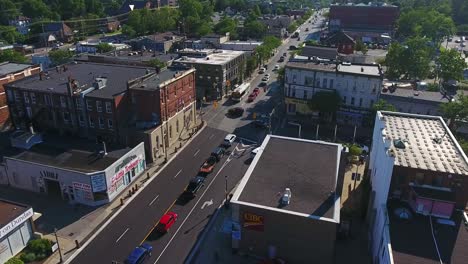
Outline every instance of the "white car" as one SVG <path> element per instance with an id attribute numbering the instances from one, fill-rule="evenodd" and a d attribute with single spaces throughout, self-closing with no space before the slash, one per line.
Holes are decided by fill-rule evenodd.
<path id="1" fill-rule="evenodd" d="M 268 73 L 264 75 L 264 77 L 269 78 L 270 78 L 270 73 L 269 75 Z"/>
<path id="2" fill-rule="evenodd" d="M 260 68 L 259 73 L 260 74 L 261 74 L 265 73 L 266 69 L 264 68 Z"/>
<path id="3" fill-rule="evenodd" d="M 262 79 L 263 82 L 268 82 L 270 77 L 268 76 L 264 76 Z"/>
<path id="4" fill-rule="evenodd" d="M 280 66 L 279 65 L 275 65 L 273 70 L 279 70 L 280 68 Z"/>
<path id="5" fill-rule="evenodd" d="M 230 147 L 232 144 L 236 139 L 236 135 L 232 134 L 228 134 L 224 139 L 223 143 L 222 145 L 226 147 Z"/>

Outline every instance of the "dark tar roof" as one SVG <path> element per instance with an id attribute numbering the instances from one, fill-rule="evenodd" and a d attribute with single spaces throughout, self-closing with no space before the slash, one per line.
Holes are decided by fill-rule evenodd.
<path id="1" fill-rule="evenodd" d="M 337 48 L 324 47 L 310 46 L 304 46 L 301 53 L 302 56 L 311 57 L 319 57 L 321 58 L 335 60 L 338 54 Z"/>
<path id="2" fill-rule="evenodd" d="M 8 62 L 4 62 L 6 63 L 0 63 L 0 77 L 2 77 L 6 75 L 22 71 L 31 67 L 33 67 L 33 65 L 29 64 L 24 64 Z"/>
<path id="3" fill-rule="evenodd" d="M 248 179 L 238 199 L 240 201 L 312 215 L 319 217 L 334 218 L 336 196 L 335 196 L 337 177 L 341 154 L 341 149 L 340 145 L 274 136 L 268 136 L 262 146 L 264 149 L 258 153 L 251 166 L 254 166 L 253 170 Z M 282 207 L 279 202 L 286 187 L 291 189 L 292 195 L 290 204 Z"/>
<path id="4" fill-rule="evenodd" d="M 8 224 L 23 213 L 27 211 L 30 207 L 24 205 L 9 201 L 1 199 L 0 200 L 0 228 L 2 228 L 6 225 Z"/>
<path id="5" fill-rule="evenodd" d="M 440 103 L 443 102 L 448 102 L 452 99 L 457 99 L 457 94 L 449 95 L 450 94 L 445 95 L 438 91 L 419 91 L 411 89 L 396 88 L 394 91 L 389 90 L 384 92 L 384 89 L 381 94 L 382 99 L 388 98 L 392 99 L 397 98 L 408 101 L 409 102 L 417 100 L 420 101 L 424 101 Z M 463 94 L 463 92 L 459 90 L 458 94 Z"/>
<path id="6" fill-rule="evenodd" d="M 162 70 L 159 74 L 155 74 L 152 76 L 148 78 L 141 83 L 131 87 L 131 89 L 150 90 L 155 90 L 159 89 L 159 85 L 165 82 L 174 78 L 177 78 L 183 75 L 189 69 L 181 69 L 174 67 L 169 67 L 169 68 Z"/>
<path id="7" fill-rule="evenodd" d="M 412 220 L 403 220 L 396 217 L 392 209 L 398 207 L 394 204 L 389 207 L 390 232 L 393 257 L 394 263 L 399 264 L 440 264 L 439 258 L 437 252 L 432 235 L 430 220 L 429 216 L 417 215 L 413 214 Z M 463 217 L 462 212 L 456 211 L 450 220 L 454 221 L 455 226 L 443 225 L 436 222 L 436 218 L 432 216 L 432 223 L 437 244 L 443 263 L 451 263 L 453 264 L 466 263 L 468 255 L 468 230 L 463 221 Z"/>
<path id="8" fill-rule="evenodd" d="M 29 90 L 63 94 L 67 94 L 67 84 L 69 75 L 73 79 L 78 81 L 83 91 L 91 87 L 96 78 L 101 77 L 107 78 L 107 82 L 106 87 L 90 92 L 86 96 L 102 98 L 110 98 L 127 90 L 127 81 L 146 75 L 147 68 L 141 67 L 122 65 L 113 65 L 93 63 L 76 62 L 65 65 L 68 69 L 59 73 L 54 69 L 49 70 L 48 76 L 44 76 L 41 82 L 39 75 L 29 77 L 9 84 L 11 86 Z"/>

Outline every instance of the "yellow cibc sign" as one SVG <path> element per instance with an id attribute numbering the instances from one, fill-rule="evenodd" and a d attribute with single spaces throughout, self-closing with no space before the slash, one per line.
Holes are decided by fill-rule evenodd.
<path id="1" fill-rule="evenodd" d="M 264 229 L 264 217 L 262 216 L 247 212 L 243 214 L 243 218 L 244 222 L 243 227 L 246 229 L 254 230 L 259 231 L 263 231 Z"/>

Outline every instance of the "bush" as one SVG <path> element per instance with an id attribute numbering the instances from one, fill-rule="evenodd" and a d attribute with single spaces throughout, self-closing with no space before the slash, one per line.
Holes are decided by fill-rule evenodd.
<path id="1" fill-rule="evenodd" d="M 24 263 L 28 263 L 36 260 L 36 254 L 32 252 L 27 252 L 29 253 L 25 253 L 20 256 L 20 258 Z"/>
<path id="2" fill-rule="evenodd" d="M 35 255 L 43 255 L 47 256 L 51 253 L 52 241 L 51 241 L 47 239 L 34 239 L 36 240 L 31 240 L 28 244 L 28 248 L 27 246 L 28 251 L 35 253 Z"/>
<path id="3" fill-rule="evenodd" d="M 350 155 L 354 156 L 358 156 L 362 153 L 362 149 L 358 146 L 356 145 L 352 145 L 351 147 L 350 145 L 349 151 Z"/>
<path id="4" fill-rule="evenodd" d="M 430 91 L 434 91 L 432 92 L 439 91 L 439 85 L 436 83 L 428 83 L 428 87 L 427 90 Z"/>
<path id="5" fill-rule="evenodd" d="M 24 264 L 24 262 L 22 260 L 15 257 L 12 258 L 5 262 L 5 264 Z"/>

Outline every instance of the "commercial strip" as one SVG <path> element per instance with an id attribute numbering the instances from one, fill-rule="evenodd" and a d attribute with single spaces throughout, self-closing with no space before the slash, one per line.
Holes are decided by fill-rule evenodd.
<path id="1" fill-rule="evenodd" d="M 4 263 L 9 259 L 17 254 L 24 249 L 31 238 L 33 238 L 34 231 L 33 218 L 34 213 L 32 208 L 28 206 L 4 200 L 0 200 L 0 263 Z"/>
<path id="2" fill-rule="evenodd" d="M 231 199 L 233 228 L 232 235 L 232 248 L 241 253 L 272 259 L 279 258 L 292 263 L 333 263 L 334 249 L 337 230 L 340 220 L 340 206 L 341 184 L 344 171 L 343 147 L 338 144 L 269 135 L 264 140 L 250 166 Z"/>
<path id="3" fill-rule="evenodd" d="M 376 117 L 369 166 L 372 191 L 370 197 L 368 211 L 369 233 L 372 257 L 376 263 L 464 263 L 466 259 L 466 249 L 468 241 L 467 218 L 465 209 L 468 201 L 468 159 L 455 138 L 441 117 L 392 112 L 378 112 Z"/>

